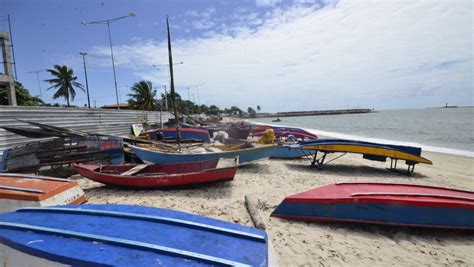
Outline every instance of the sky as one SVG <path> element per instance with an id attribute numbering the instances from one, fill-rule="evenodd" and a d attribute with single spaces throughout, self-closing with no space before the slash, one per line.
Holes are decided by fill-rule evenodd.
<path id="1" fill-rule="evenodd" d="M 116 102 L 109 43 L 106 25 L 81 25 L 82 21 L 102 20 L 128 15 L 131 11 L 136 15 L 110 24 L 121 103 L 126 102 L 130 86 L 141 80 L 150 80 L 160 93 L 166 84 L 169 88 L 168 59 L 166 43 L 166 15 L 170 20 L 174 62 L 184 62 L 174 66 L 176 90 L 185 100 L 189 98 L 200 104 L 215 104 L 221 108 L 235 106 L 245 109 L 259 105 L 265 112 L 357 108 L 391 109 L 416 108 L 450 105 L 474 105 L 473 60 L 473 5 L 471 0 L 286 0 L 203 0 L 199 1 L 169 0 L 104 1 L 16 0 L 0 0 L 0 30 L 8 30 L 8 24 L 4 18 L 8 13 L 11 17 L 18 80 L 34 95 L 40 95 L 36 74 L 27 72 L 51 68 L 55 64 L 66 65 L 72 68 L 79 81 L 85 85 L 83 62 L 79 52 L 87 52 L 86 62 L 92 105 L 100 106 Z M 53 90 L 47 91 L 48 83 L 40 82 L 44 101 L 66 103 L 62 100 L 52 100 Z M 81 106 L 87 103 L 86 93 L 78 92 L 73 104 Z M 45 71 L 38 74 L 41 80 L 51 78 Z M 151 65 L 165 65 L 156 68 Z"/>

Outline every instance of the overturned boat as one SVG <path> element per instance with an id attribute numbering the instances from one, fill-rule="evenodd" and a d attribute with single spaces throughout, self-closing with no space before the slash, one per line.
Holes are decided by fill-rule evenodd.
<path id="1" fill-rule="evenodd" d="M 66 265 L 81 266 L 268 266 L 268 235 L 263 231 L 256 229 L 192 214 L 172 210 L 139 206 L 113 205 L 81 205 L 40 208 L 24 208 L 13 212 L 0 215 L 0 259 L 8 266 L 62 266 Z"/>
<path id="2" fill-rule="evenodd" d="M 66 179 L 51 177 L 34 175 L 10 173 L 0 173 L 0 213 L 13 211 L 19 208 L 26 207 L 55 206 L 54 205 L 80 204 L 86 201 L 86 197 L 82 189 L 78 186 L 76 182 Z"/>
<path id="3" fill-rule="evenodd" d="M 324 186 L 286 197 L 282 202 L 273 212 L 271 216 L 294 220 L 325 222 L 350 222 L 407 226 L 464 229 L 474 229 L 474 192 L 462 190 L 421 185 L 386 183 L 338 183 Z"/>

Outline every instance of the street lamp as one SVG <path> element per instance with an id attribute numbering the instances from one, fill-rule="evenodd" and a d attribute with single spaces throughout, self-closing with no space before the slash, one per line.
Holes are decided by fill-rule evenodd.
<path id="1" fill-rule="evenodd" d="M 86 52 L 80 52 L 80 56 L 81 54 L 83 58 L 84 71 L 85 75 L 86 86 L 87 98 L 88 102 L 88 106 L 89 110 L 91 108 L 90 103 L 89 89 L 88 84 L 87 72 L 86 68 L 86 64 L 85 57 L 87 54 Z"/>
<path id="2" fill-rule="evenodd" d="M 135 13 L 129 13 L 128 15 L 106 20 L 87 22 L 80 22 L 84 25 L 97 24 L 107 24 L 108 30 L 109 41 L 111 53 L 114 80 L 116 95 L 117 107 L 119 110 L 119 100 L 117 84 L 115 67 L 113 51 L 111 35 L 110 26 L 110 24 L 116 21 L 130 17 L 135 17 Z"/>
<path id="3" fill-rule="evenodd" d="M 205 85 L 205 83 L 201 83 L 199 84 L 191 85 L 187 87 L 188 93 L 188 101 L 189 99 L 189 89 L 195 87 L 196 87 L 198 100 L 198 110 L 200 114 L 200 100 L 199 91 L 199 87 Z M 194 93 L 193 95 L 193 103 L 194 101 Z"/>
<path id="4" fill-rule="evenodd" d="M 40 83 L 39 74 L 40 72 L 44 72 L 48 70 L 47 69 L 44 69 L 36 71 L 31 71 L 27 73 L 36 73 L 38 85 L 39 90 L 40 94 L 40 99 L 44 102 L 43 98 L 42 91 Z"/>

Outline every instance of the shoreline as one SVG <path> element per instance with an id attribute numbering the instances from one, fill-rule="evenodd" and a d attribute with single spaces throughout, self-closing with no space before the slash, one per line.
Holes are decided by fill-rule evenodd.
<path id="1" fill-rule="evenodd" d="M 384 139 L 371 137 L 367 137 L 361 136 L 327 131 L 294 126 L 282 125 L 278 125 L 269 123 L 265 123 L 248 120 L 250 122 L 254 124 L 261 125 L 269 125 L 279 127 L 296 127 L 301 128 L 309 132 L 317 135 L 324 138 L 331 138 L 350 139 L 368 142 L 379 143 L 383 143 L 395 145 L 399 145 L 421 147 L 423 152 L 432 152 L 445 154 L 450 155 L 462 156 L 467 157 L 474 158 L 474 152 L 465 150 L 462 150 L 444 147 L 433 146 L 429 145 L 425 145 L 415 142 L 400 141 Z"/>

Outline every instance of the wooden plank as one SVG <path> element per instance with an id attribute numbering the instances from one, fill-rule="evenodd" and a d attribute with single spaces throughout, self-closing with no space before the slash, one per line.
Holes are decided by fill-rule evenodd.
<path id="1" fill-rule="evenodd" d="M 139 172 L 148 166 L 148 164 L 141 164 L 137 165 L 131 169 L 127 171 L 120 174 L 120 175 L 125 176 L 129 176 L 135 174 Z"/>

